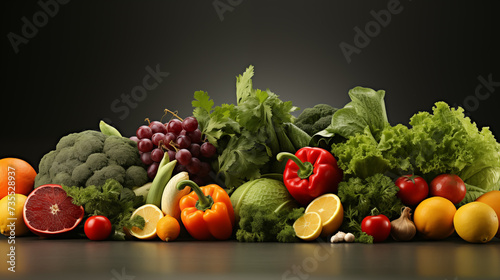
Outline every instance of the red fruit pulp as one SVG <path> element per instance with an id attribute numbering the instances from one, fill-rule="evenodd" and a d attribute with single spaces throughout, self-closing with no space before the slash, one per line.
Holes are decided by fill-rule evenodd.
<path id="1" fill-rule="evenodd" d="M 38 187 L 28 196 L 23 209 L 23 216 L 25 223 L 30 230 L 37 235 L 46 237 L 61 233 L 68 232 L 77 226 L 83 220 L 84 210 L 82 206 L 77 206 L 72 203 L 72 198 L 68 196 L 62 187 L 58 185 L 51 184 Z"/>

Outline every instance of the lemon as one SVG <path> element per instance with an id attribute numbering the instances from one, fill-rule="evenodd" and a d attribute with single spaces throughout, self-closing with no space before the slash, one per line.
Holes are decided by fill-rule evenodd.
<path id="1" fill-rule="evenodd" d="M 136 238 L 146 240 L 153 239 L 157 237 L 156 228 L 157 224 L 160 219 L 164 217 L 163 211 L 156 206 L 157 205 L 151 204 L 145 204 L 134 211 L 131 217 L 132 218 L 137 215 L 142 216 L 145 220 L 145 227 L 141 230 L 140 228 L 134 227 L 130 230 L 131 235 L 135 236 Z"/>
<path id="2" fill-rule="evenodd" d="M 320 236 L 322 229 L 322 223 L 321 218 L 319 214 L 315 212 L 306 213 L 295 221 L 293 225 L 294 230 L 297 237 L 304 240 L 309 241 L 314 240 Z"/>
<path id="3" fill-rule="evenodd" d="M 10 237 L 11 233 L 11 229 L 15 228 L 14 232 L 15 236 L 20 236 L 24 235 L 29 232 L 28 228 L 25 224 L 23 217 L 23 209 L 27 196 L 20 194 L 15 194 L 15 196 L 9 195 L 3 197 L 0 201 L 0 233 Z"/>
<path id="4" fill-rule="evenodd" d="M 305 213 L 315 212 L 320 215 L 322 223 L 322 229 L 321 236 L 326 237 L 331 235 L 339 229 L 342 223 L 343 219 L 344 212 L 343 207 L 339 198 L 336 194 L 328 193 L 314 199 L 306 208 Z"/>
<path id="5" fill-rule="evenodd" d="M 414 223 L 418 231 L 424 238 L 436 240 L 445 239 L 454 233 L 453 219 L 457 209 L 451 201 L 442 197 L 436 196 L 425 199 L 417 206 L 414 212 Z"/>
<path id="6" fill-rule="evenodd" d="M 498 229 L 498 218 L 493 208 L 486 204 L 481 202 L 471 202 L 460 207 L 457 211 L 454 217 L 454 226 L 457 233 L 463 240 L 473 243 L 487 243 L 494 237 Z"/>

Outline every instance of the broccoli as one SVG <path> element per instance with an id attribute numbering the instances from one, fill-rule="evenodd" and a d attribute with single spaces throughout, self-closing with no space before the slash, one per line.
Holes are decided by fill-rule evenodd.
<path id="1" fill-rule="evenodd" d="M 331 122 L 332 116 L 338 109 L 326 104 L 318 104 L 313 107 L 304 109 L 302 113 L 296 118 L 295 125 L 297 126 L 307 133 L 312 136 L 313 135 L 329 126 Z"/>
<path id="2" fill-rule="evenodd" d="M 114 179 L 127 188 L 131 188 L 145 184 L 148 180 L 147 173 L 143 164 L 140 159 L 139 152 L 135 142 L 127 138 L 116 136 L 107 136 L 100 132 L 88 130 L 82 132 L 70 134 L 61 138 L 55 149 L 46 154 L 41 160 L 39 166 L 39 172 L 35 179 L 35 187 L 45 184 L 55 184 L 84 187 L 95 185 L 99 186 L 105 184 L 107 179 Z"/>
<path id="3" fill-rule="evenodd" d="M 238 229 L 236 233 L 236 239 L 241 242 L 267 242 L 272 241 L 285 242 L 296 242 L 300 240 L 296 236 L 293 227 L 293 223 L 304 214 L 304 208 L 293 208 L 290 212 L 282 211 L 278 213 L 274 212 L 267 212 L 262 209 L 262 207 L 254 205 L 249 205 L 245 207 L 241 207 L 239 211 L 240 219 L 238 225 Z"/>

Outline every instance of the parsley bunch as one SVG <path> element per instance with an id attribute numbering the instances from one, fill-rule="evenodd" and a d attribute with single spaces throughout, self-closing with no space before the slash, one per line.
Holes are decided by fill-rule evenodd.
<path id="1" fill-rule="evenodd" d="M 72 199 L 73 204 L 84 207 L 85 212 L 84 221 L 90 216 L 99 215 L 103 215 L 109 219 L 113 227 L 111 239 L 116 240 L 125 240 L 125 235 L 124 228 L 130 229 L 135 226 L 142 229 L 145 224 L 145 219 L 138 215 L 131 219 L 131 215 L 135 209 L 143 204 L 143 198 L 140 196 L 136 196 L 134 192 L 128 188 L 124 188 L 119 182 L 114 179 L 108 179 L 103 186 L 94 186 L 82 187 L 72 186 L 74 187 L 63 186 L 63 188 Z M 84 223 L 80 223 L 82 226 Z"/>
<path id="2" fill-rule="evenodd" d="M 390 178 L 382 174 L 378 173 L 373 176 L 363 179 L 358 177 L 354 177 L 340 183 L 338 189 L 338 195 L 344 208 L 344 220 L 341 227 L 342 231 L 353 233 L 356 237 L 357 242 L 366 243 L 373 243 L 374 238 L 361 231 L 361 223 L 364 218 L 371 215 L 383 214 L 392 220 L 400 215 L 403 205 L 401 201 L 397 196 L 399 189 Z"/>

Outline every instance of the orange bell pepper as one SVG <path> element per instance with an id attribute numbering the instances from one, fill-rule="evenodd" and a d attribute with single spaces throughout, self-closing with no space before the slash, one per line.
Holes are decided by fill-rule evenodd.
<path id="1" fill-rule="evenodd" d="M 212 239 L 225 240 L 231 237 L 235 220 L 234 211 L 229 196 L 226 191 L 217 185 L 213 184 L 205 186 L 200 188 L 196 183 L 190 180 L 183 180 L 177 184 L 177 188 L 180 190 L 189 185 L 194 191 L 182 197 L 179 203 L 181 211 L 181 220 L 190 235 L 196 239 L 201 240 L 210 240 Z"/>

